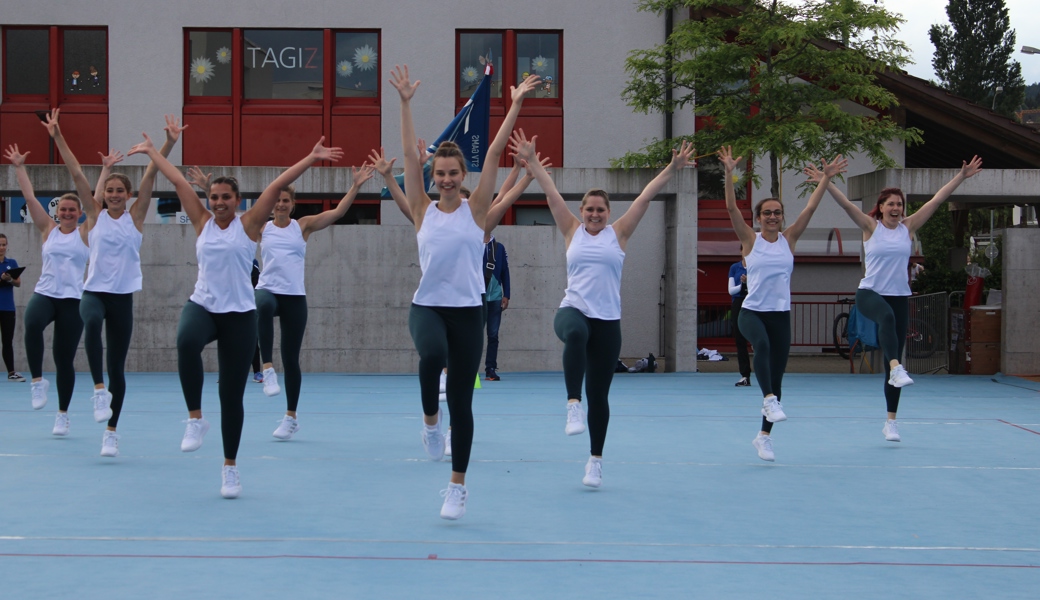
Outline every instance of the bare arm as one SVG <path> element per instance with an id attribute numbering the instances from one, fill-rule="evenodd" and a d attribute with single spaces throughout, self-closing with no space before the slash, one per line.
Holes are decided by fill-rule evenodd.
<path id="1" fill-rule="evenodd" d="M 731 146 L 727 146 L 720 149 L 718 153 L 720 162 L 724 165 L 725 193 L 726 207 L 734 230 L 743 247 L 742 255 L 747 256 L 752 251 L 756 236 L 754 230 L 747 224 L 736 204 L 735 193 L 733 182 L 733 174 L 736 167 L 741 161 L 742 157 L 733 158 Z"/>
<path id="2" fill-rule="evenodd" d="M 581 224 L 581 220 L 568 210 L 565 202 L 545 168 L 538 159 L 535 146 L 536 136 L 527 141 L 523 131 L 519 130 L 513 137 L 513 148 L 530 175 L 537 181 L 544 192 L 551 212 L 559 230 L 563 233 L 567 247 L 574 233 Z"/>
<path id="3" fill-rule="evenodd" d="M 848 161 L 839 154 L 830 164 L 824 159 L 822 163 L 823 168 L 821 177 L 816 188 L 811 195 L 806 206 L 792 225 L 784 229 L 784 235 L 787 239 L 792 253 L 798 240 L 807 228 L 810 221 L 833 177 L 840 173 L 846 172 Z"/>
<path id="4" fill-rule="evenodd" d="M 83 202 L 91 201 L 95 203 L 99 212 L 103 207 L 104 193 L 106 186 L 106 181 L 111 172 L 113 166 L 124 160 L 122 153 L 112 147 L 108 155 L 103 155 L 99 152 L 101 160 L 102 168 L 92 197 L 82 199 Z"/>
<path id="5" fill-rule="evenodd" d="M 92 191 L 77 159 L 68 146 L 62 135 L 58 122 L 60 109 L 53 109 L 42 124 L 53 139 L 67 169 L 72 177 L 84 211 L 87 216 L 89 228 L 98 214 L 98 205 L 90 201 L 92 197 Z"/>
<path id="6" fill-rule="evenodd" d="M 827 190 L 839 205 L 849 216 L 853 221 L 864 233 L 868 237 L 872 234 L 877 224 L 876 220 L 864 212 L 847 198 L 833 182 L 829 182 Z M 809 165 L 802 170 L 808 176 L 811 181 L 820 181 L 823 176 L 823 172 L 818 169 L 815 165 Z"/>
<path id="7" fill-rule="evenodd" d="M 431 201 L 424 187 L 422 166 L 419 162 L 419 155 L 414 151 L 417 141 L 410 106 L 410 101 L 421 81 L 411 82 L 407 65 L 403 67 L 397 65 L 391 73 L 390 83 L 399 93 L 401 104 L 401 126 L 402 144 L 404 156 L 404 179 L 409 211 L 417 231 L 421 228 L 423 218 L 426 209 Z"/>
<path id="8" fill-rule="evenodd" d="M 393 174 L 392 169 L 393 164 L 397 158 L 387 160 L 384 155 L 384 151 L 381 146 L 378 151 L 371 150 L 368 160 L 372 162 L 375 170 L 383 176 L 386 187 L 399 209 L 410 222 L 414 223 L 407 197 L 398 184 L 396 179 Z"/>
<path id="9" fill-rule="evenodd" d="M 673 149 L 671 161 L 644 189 L 629 208 L 613 225 L 620 247 L 624 249 L 627 241 L 631 236 L 648 209 L 649 203 L 672 178 L 679 171 L 694 164 L 692 157 L 694 153 L 693 144 L 683 140 L 679 149 Z"/>
<path id="10" fill-rule="evenodd" d="M 503 183 L 503 189 L 507 189 L 506 184 L 511 185 L 504 194 L 500 193 L 488 211 L 485 223 L 485 236 L 489 235 L 501 221 L 507 211 L 524 192 L 534 179 L 533 175 L 529 172 L 525 172 L 523 176 L 517 182 L 513 172 L 519 173 L 521 162 L 518 158 L 513 170 Z M 551 165 L 549 157 L 543 159 L 537 154 L 536 159 L 547 172 Z"/>
<path id="11" fill-rule="evenodd" d="M 927 221 L 960 185 L 967 179 L 972 177 L 981 171 L 982 160 L 976 154 L 970 162 L 962 162 L 962 166 L 959 172 L 926 203 L 917 211 L 903 220 L 903 224 L 907 227 L 911 234 L 924 225 Z"/>
<path id="12" fill-rule="evenodd" d="M 130 212 L 136 227 L 141 231 L 149 210 L 152 192 L 156 175 L 158 170 L 154 163 L 150 162 L 139 184 L 137 199 L 131 207 Z M 168 157 L 174 146 L 187 125 L 181 126 L 176 116 L 171 114 L 165 116 L 166 124 L 164 128 L 166 139 L 162 147 L 159 151 L 163 157 Z"/>
<path id="13" fill-rule="evenodd" d="M 31 216 L 33 223 L 45 238 L 51 229 L 57 226 L 55 222 L 48 214 L 34 194 L 33 187 L 25 167 L 25 160 L 29 153 L 20 153 L 17 144 L 12 144 L 6 151 L 4 155 L 16 168 L 16 177 L 22 194 L 25 200 L 28 211 Z"/>
<path id="14" fill-rule="evenodd" d="M 333 224 L 344 216 L 354 201 L 362 185 L 373 177 L 374 171 L 373 165 L 364 164 L 360 168 L 352 167 L 352 186 L 335 208 L 316 215 L 306 216 L 298 220 L 305 242 L 311 233 L 322 230 Z"/>
<path id="15" fill-rule="evenodd" d="M 517 156 L 513 154 L 514 159 L 513 166 L 500 187 L 498 193 L 492 201 L 491 204 L 492 207 L 500 201 L 501 201 L 505 193 L 512 189 L 514 187 L 520 176 L 521 166 L 521 162 Z"/>
<path id="16" fill-rule="evenodd" d="M 142 133 L 145 141 L 129 149 L 128 155 L 141 154 L 147 154 L 158 169 L 174 186 L 182 207 L 192 224 L 198 236 L 207 222 L 213 215 L 207 209 L 183 174 L 158 151 L 147 134 Z"/>

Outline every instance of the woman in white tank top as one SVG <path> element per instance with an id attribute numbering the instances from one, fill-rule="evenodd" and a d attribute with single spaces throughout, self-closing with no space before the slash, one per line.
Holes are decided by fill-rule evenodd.
<path id="1" fill-rule="evenodd" d="M 881 191 L 873 209 L 866 214 L 849 200 L 832 182 L 827 189 L 838 203 L 861 229 L 863 234 L 865 257 L 865 274 L 856 293 L 856 306 L 861 314 L 878 324 L 878 336 L 885 360 L 884 394 L 886 399 L 887 419 L 882 432 L 887 441 L 900 442 L 901 438 L 896 420 L 901 388 L 914 383 L 900 362 L 905 345 L 909 320 L 908 298 L 911 294 L 908 278 L 908 265 L 911 253 L 911 241 L 913 236 L 964 181 L 981 171 L 982 160 L 977 155 L 969 162 L 963 162 L 957 174 L 914 214 L 907 217 L 905 196 L 900 188 L 887 188 Z M 816 177 L 816 172 L 810 172 L 810 176 Z"/>
<path id="2" fill-rule="evenodd" d="M 439 198 L 435 203 L 426 193 L 410 104 L 420 82 L 410 80 L 408 68 L 398 66 L 391 73 L 390 83 L 398 90 L 400 99 L 406 199 L 416 229 L 422 275 L 409 312 L 409 328 L 419 356 L 419 373 L 424 419 L 422 438 L 427 454 L 435 461 L 444 457 L 445 447 L 438 400 L 438 382 L 442 369 L 447 366 L 446 398 L 452 425 L 452 472 L 441 510 L 441 518 L 455 520 L 465 515 L 467 494 L 465 482 L 473 438 L 472 390 L 483 351 L 483 299 L 484 285 L 480 262 L 482 255 L 484 234 L 494 229 L 508 207 L 503 203 L 492 204 L 499 161 L 525 97 L 541 79 L 535 74 L 510 90 L 512 103 L 497 134 L 488 148 L 480 178 L 470 198 L 463 201 L 460 194 L 467 167 L 465 157 L 454 143 L 444 142 L 433 156 L 432 175 Z"/>
<path id="3" fill-rule="evenodd" d="M 262 270 L 254 293 L 257 307 L 259 344 L 263 363 L 263 389 L 266 396 L 276 396 L 281 390 L 273 363 L 274 316 L 279 316 L 281 333 L 280 348 L 285 377 L 287 410 L 273 434 L 276 439 L 290 440 L 298 429 L 297 411 L 302 379 L 299 357 L 307 322 L 307 306 L 304 283 L 306 244 L 311 234 L 323 230 L 345 216 L 363 184 L 373 176 L 373 167 L 364 163 L 360 168 L 352 166 L 352 186 L 335 208 L 316 215 L 308 215 L 297 220 L 291 218 L 295 205 L 295 187 L 291 185 L 281 190 L 273 211 L 274 218 L 263 227 L 260 243 Z"/>
<path id="4" fill-rule="evenodd" d="M 94 387 L 92 402 L 96 422 L 107 422 L 102 441 L 101 456 L 118 457 L 119 436 L 116 432 L 126 391 L 125 366 L 133 329 L 133 293 L 141 289 L 142 278 L 140 254 L 144 222 L 148 215 L 154 181 L 157 171 L 153 162 L 148 164 L 135 201 L 130 205 L 132 186 L 127 175 L 111 172 L 112 167 L 123 160 L 123 155 L 113 149 L 108 156 L 102 156 L 102 169 L 95 190 L 91 192 L 88 182 L 77 159 L 62 138 L 58 124 L 58 112 L 56 108 L 45 123 L 80 194 L 84 199 L 85 224 L 90 242 L 90 258 L 84 290 L 79 308 L 84 327 L 84 343 Z M 164 157 L 169 154 L 184 129 L 174 115 L 166 115 L 166 140 L 160 152 Z M 105 387 L 104 370 L 106 345 L 110 388 Z M 102 341 L 103 325 L 106 339 Z"/>
<path id="5" fill-rule="evenodd" d="M 759 200 L 754 209 L 754 217 L 762 230 L 758 233 L 746 223 L 736 203 L 733 181 L 733 174 L 743 157 L 733 158 L 731 147 L 722 147 L 718 154 L 724 168 L 726 206 L 735 232 L 742 245 L 741 252 L 747 266 L 748 295 L 743 302 L 738 321 L 741 334 L 752 344 L 754 372 L 763 395 L 761 428 L 752 442 L 762 460 L 775 461 L 771 433 L 773 424 L 787 419 L 780 404 L 783 377 L 789 354 L 791 339 L 790 306 L 790 279 L 794 263 L 793 255 L 797 242 L 806 229 L 826 190 L 826 183 L 819 183 L 794 223 L 784 229 L 784 207 L 778 198 Z M 826 182 L 846 169 L 848 162 L 839 155 L 830 163 L 823 161 L 822 181 Z"/>
<path id="6" fill-rule="evenodd" d="M 31 376 L 31 403 L 36 411 L 47 405 L 50 382 L 41 375 L 44 351 L 43 331 L 51 322 L 55 324 L 52 344 L 59 403 L 59 409 L 52 434 L 60 436 L 68 435 L 68 411 L 75 384 L 74 360 L 83 327 L 79 312 L 79 304 L 83 288 L 83 273 L 89 254 L 86 226 L 78 223 L 83 213 L 79 197 L 74 194 L 63 194 L 58 202 L 56 223 L 36 198 L 25 167 L 27 153 L 20 153 L 17 145 L 11 145 L 4 155 L 15 167 L 17 180 L 33 223 L 41 233 L 43 267 L 33 294 L 26 308 L 24 318 L 26 356 Z"/>
<path id="7" fill-rule="evenodd" d="M 251 208 L 240 216 L 235 213 L 241 201 L 236 179 L 218 176 L 209 186 L 209 211 L 182 173 L 157 151 L 146 134 L 144 142 L 133 147 L 128 154 L 146 153 L 173 185 L 197 235 L 196 254 L 199 266 L 199 276 L 193 293 L 183 309 L 177 333 L 178 369 L 189 417 L 181 446 L 183 452 L 196 451 L 201 445 L 210 424 L 203 418 L 201 405 L 204 376 L 202 353 L 207 344 L 217 341 L 219 391 L 224 459 L 221 494 L 225 498 L 237 498 L 241 491 L 237 457 L 244 419 L 243 400 L 246 378 L 257 343 L 256 305 L 251 280 L 252 261 L 256 252 L 257 242 L 281 191 L 316 162 L 342 158 L 341 149 L 323 147 L 324 138 L 320 139 L 309 155 L 282 173 L 263 192 Z"/>
<path id="8" fill-rule="evenodd" d="M 564 237 L 567 253 L 567 285 L 564 298 L 554 320 L 554 330 L 564 344 L 563 363 L 567 400 L 566 435 L 578 435 L 586 430 L 586 415 L 581 403 L 582 380 L 584 379 L 590 444 L 590 456 L 585 467 L 584 485 L 596 488 L 602 485 L 602 457 L 609 420 L 609 390 L 621 349 L 621 278 L 626 245 L 648 208 L 650 202 L 679 171 L 693 164 L 693 146 L 684 141 L 678 150 L 673 149 L 671 161 L 643 190 L 623 215 L 611 225 L 609 200 L 605 190 L 590 190 L 581 201 L 580 218 L 572 214 L 536 154 L 534 138 L 528 141 L 521 130 L 513 139 L 516 154 L 545 192 L 553 218 Z"/>

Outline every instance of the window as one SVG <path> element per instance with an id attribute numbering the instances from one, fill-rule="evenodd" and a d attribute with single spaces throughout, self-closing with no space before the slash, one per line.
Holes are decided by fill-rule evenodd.
<path id="1" fill-rule="evenodd" d="M 370 199 L 357 198 L 344 216 L 334 223 L 338 225 L 378 224 L 380 215 L 380 202 L 378 198 Z M 297 219 L 305 216 L 316 215 L 328 210 L 334 209 L 339 203 L 341 199 L 305 199 L 297 198 L 292 218 Z"/>
<path id="2" fill-rule="evenodd" d="M 528 74 L 538 74 L 542 79 L 542 83 L 533 94 L 533 98 L 559 98 L 561 81 L 559 65 L 560 43 L 560 35 L 556 33 L 517 33 L 516 38 L 516 56 L 517 64 L 514 82 L 518 84 L 524 80 Z"/>
<path id="3" fill-rule="evenodd" d="M 61 160 L 50 143 L 45 129 L 39 126 L 39 116 L 60 107 L 64 135 L 70 147 L 83 164 L 99 163 L 98 152 L 106 152 L 108 147 L 108 44 L 107 29 L 102 27 L 11 26 L 2 28 L 2 63 L 3 67 L 2 98 L 0 105 L 0 147 L 17 142 L 23 151 L 29 151 L 28 162 L 36 164 L 57 163 Z"/>
<path id="4" fill-rule="evenodd" d="M 491 98 L 502 98 L 502 61 L 503 33 L 459 33 L 459 97 L 467 99 L 473 94 L 484 75 L 485 66 L 490 56 L 493 67 L 491 86 Z"/>
<path id="5" fill-rule="evenodd" d="M 380 95 L 381 91 L 380 32 L 369 30 L 291 29 L 185 29 L 184 122 L 194 126 L 184 133 L 183 148 L 185 163 L 243 166 L 285 166 L 292 156 L 304 156 L 323 135 L 326 145 L 343 147 L 346 156 L 336 166 L 359 165 L 366 161 L 368 149 L 380 146 Z"/>

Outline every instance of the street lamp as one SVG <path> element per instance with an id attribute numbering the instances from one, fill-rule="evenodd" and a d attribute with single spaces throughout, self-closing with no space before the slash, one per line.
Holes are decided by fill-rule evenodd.
<path id="1" fill-rule="evenodd" d="M 996 86 L 992 104 L 991 109 L 995 111 L 995 107 L 997 99 L 997 96 L 1004 91 L 1004 90 L 1003 86 Z"/>
<path id="2" fill-rule="evenodd" d="M 1040 54 L 1040 49 L 1034 47 L 1028 46 L 1024 46 L 1021 48 L 1021 52 L 1027 54 Z"/>

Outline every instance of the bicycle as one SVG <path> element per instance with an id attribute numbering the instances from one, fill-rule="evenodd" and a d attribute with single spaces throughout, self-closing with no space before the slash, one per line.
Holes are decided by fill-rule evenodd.
<path id="1" fill-rule="evenodd" d="M 849 311 L 839 313 L 835 318 L 832 329 L 835 348 L 839 356 L 843 359 L 850 359 L 850 346 L 848 338 L 848 329 Z M 842 298 L 837 301 L 843 305 L 855 304 L 855 298 Z"/>

